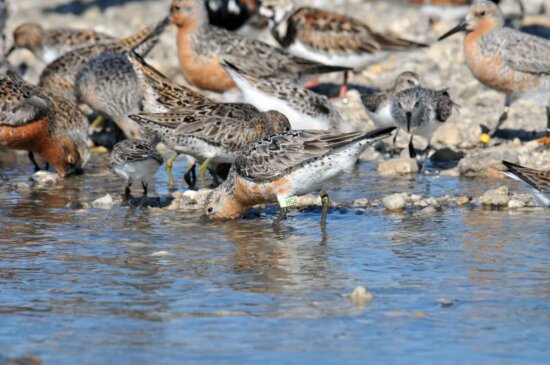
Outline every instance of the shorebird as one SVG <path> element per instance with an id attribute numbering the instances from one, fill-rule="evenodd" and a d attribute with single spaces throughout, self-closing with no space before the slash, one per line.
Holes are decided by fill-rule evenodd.
<path id="1" fill-rule="evenodd" d="M 409 154 L 411 158 L 417 157 L 413 145 L 413 133 L 425 137 L 429 142 L 435 130 L 451 116 L 452 110 L 455 105 L 447 91 L 448 90 L 434 90 L 421 87 L 414 87 L 405 89 L 397 93 L 393 98 L 390 105 L 390 113 L 392 118 L 399 127 L 406 130 L 411 135 L 409 143 Z"/>
<path id="2" fill-rule="evenodd" d="M 224 92 L 235 87 L 234 83 L 221 65 L 222 60 L 226 60 L 236 65 L 247 72 L 259 77 L 267 77 L 272 76 L 287 80 L 297 80 L 311 75 L 338 71 L 342 71 L 346 68 L 330 66 L 291 56 L 279 49 L 262 42 L 246 38 L 219 28 L 209 26 L 205 6 L 202 0 L 175 0 L 171 6 L 171 20 L 178 28 L 177 40 L 180 65 L 184 77 L 191 84 L 201 89 L 219 92 Z"/>
<path id="3" fill-rule="evenodd" d="M 26 49 L 30 51 L 45 64 L 49 64 L 62 55 L 77 48 L 89 46 L 103 42 L 110 42 L 115 39 L 110 36 L 90 30 L 81 30 L 69 28 L 63 28 L 45 29 L 39 24 L 32 22 L 20 24 L 14 31 L 13 34 L 14 43 L 6 54 L 6 58 L 17 49 Z"/>
<path id="4" fill-rule="evenodd" d="M 533 195 L 537 203 L 541 206 L 546 207 L 550 207 L 550 170 L 542 171 L 529 168 L 514 164 L 506 161 L 501 162 L 509 169 L 503 174 L 513 179 L 527 184 Z"/>
<path id="5" fill-rule="evenodd" d="M 438 38 L 441 40 L 461 31 L 465 31 L 466 35 L 463 43 L 466 62 L 474 76 L 483 84 L 497 91 L 505 94 L 505 109 L 494 128 L 482 136 L 482 142 L 487 143 L 507 117 L 511 103 L 520 98 L 527 98 L 532 99 L 546 106 L 547 116 L 547 135 L 550 135 L 550 40 L 527 34 L 504 26 L 504 16 L 496 4 L 487 0 L 475 0 L 471 6 L 468 14 L 457 26 Z"/>
<path id="6" fill-rule="evenodd" d="M 81 172 L 89 158 L 89 152 L 86 144 L 87 140 L 87 121 L 79 109 L 74 103 L 51 91 L 42 90 L 35 86 L 26 83 L 15 74 L 9 73 L 5 75 L 0 74 L 0 147 L 27 150 L 30 158 L 36 168 L 40 169 L 33 157 L 33 153 L 37 153 L 63 177 L 75 173 Z"/>
<path id="7" fill-rule="evenodd" d="M 91 46 L 78 48 L 61 56 L 45 68 L 40 77 L 39 85 L 44 88 L 50 90 L 56 90 L 70 100 L 76 101 L 74 93 L 74 87 L 76 78 L 79 70 L 84 64 L 102 53 L 123 53 L 133 51 L 143 56 L 149 52 L 156 44 L 161 34 L 169 23 L 168 17 L 155 26 L 149 27 L 129 37 L 107 43 L 99 43 Z"/>
<path id="8" fill-rule="evenodd" d="M 429 45 L 408 40 L 393 34 L 382 34 L 374 31 L 367 25 L 359 20 L 336 12 L 309 7 L 298 7 L 295 0 L 263 0 L 259 12 L 263 16 L 269 19 L 271 28 L 271 33 L 277 42 L 292 55 L 328 65 L 345 67 L 355 70 L 360 70 L 371 64 L 379 62 L 392 53 L 415 50 Z M 347 90 L 348 71 L 344 76 L 344 81 L 339 97 L 344 97 Z"/>
<path id="9" fill-rule="evenodd" d="M 127 183 L 125 190 L 125 199 L 128 200 L 131 198 L 131 186 L 133 182 L 137 181 L 141 182 L 143 189 L 143 193 L 140 206 L 144 204 L 147 196 L 148 184 L 155 174 L 163 162 L 163 158 L 159 151 L 151 144 L 147 142 L 138 140 L 125 140 L 118 143 L 114 146 L 110 156 L 110 162 L 115 173 L 126 179 Z"/>
<path id="10" fill-rule="evenodd" d="M 279 80 L 275 77 L 259 78 L 246 73 L 230 63 L 225 62 L 224 67 L 242 92 L 245 100 L 262 111 L 273 109 L 278 110 L 288 117 L 293 129 L 305 129 L 328 130 L 343 132 L 349 132 L 351 128 L 345 123 L 337 109 L 331 105 L 326 97 L 292 83 Z"/>
<path id="11" fill-rule="evenodd" d="M 251 105 L 238 103 L 218 103 L 177 110 L 168 113 L 156 114 L 142 114 L 130 116 L 144 128 L 160 136 L 164 144 L 176 152 L 189 155 L 201 162 L 200 175 L 202 186 L 206 187 L 205 171 L 210 164 L 232 163 L 237 153 L 248 144 L 267 135 L 281 132 L 290 129 L 290 124 L 284 115 L 276 111 L 270 111 L 264 114 Z"/>
<path id="12" fill-rule="evenodd" d="M 377 128 L 392 126 L 396 124 L 391 114 L 390 109 L 391 102 L 398 93 L 406 89 L 420 86 L 419 76 L 413 72 L 407 71 L 398 75 L 393 86 L 385 90 L 373 93 L 365 93 L 360 96 L 367 113 Z"/>
<path id="13" fill-rule="evenodd" d="M 228 177 L 220 186 L 210 193 L 205 203 L 204 213 L 207 217 L 221 219 L 226 218 L 233 219 L 238 217 L 249 208 L 258 204 L 268 204 L 278 202 L 281 208 L 277 222 L 284 218 L 288 206 L 295 205 L 298 196 L 323 189 L 327 182 L 353 169 L 360 155 L 370 144 L 391 135 L 396 127 L 391 127 L 367 132 L 342 133 L 310 130 L 290 131 L 269 136 L 250 144 L 239 153 L 233 164 Z M 321 223 L 325 227 L 329 201 L 327 193 L 322 193 L 323 208 Z"/>
<path id="14" fill-rule="evenodd" d="M 163 113 L 175 109 L 179 109 L 215 103 L 201 94 L 184 86 L 174 83 L 160 72 L 148 64 L 138 55 L 133 52 L 126 54 L 126 55 L 133 68 L 133 70 L 139 79 L 141 91 L 143 97 L 141 101 L 142 107 L 142 112 L 153 113 Z M 184 175 L 185 182 L 190 186 L 194 186 L 196 182 L 194 172 L 195 162 L 188 155 L 189 163 L 188 168 Z M 172 171 L 174 161 L 179 154 L 176 152 L 165 161 L 165 165 L 170 187 L 174 187 L 175 183 Z M 132 73 L 126 77 L 133 78 Z"/>

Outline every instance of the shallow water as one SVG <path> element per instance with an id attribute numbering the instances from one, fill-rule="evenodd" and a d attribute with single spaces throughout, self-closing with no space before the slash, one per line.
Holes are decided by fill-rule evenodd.
<path id="1" fill-rule="evenodd" d="M 440 363 L 443 358 L 455 363 L 545 363 L 550 357 L 550 214 L 538 208 L 513 211 L 454 207 L 428 216 L 416 213 L 388 214 L 379 208 L 330 210 L 326 235 L 319 230 L 319 209 L 291 214 L 278 230 L 273 227 L 275 207 L 239 221 L 204 223 L 197 215 L 158 209 L 137 210 L 117 206 L 111 210 L 65 208 L 70 201 L 89 202 L 107 193 L 122 193 L 124 183 L 111 173 L 102 156 L 95 156 L 88 174 L 69 179 L 50 189 L 19 193 L 0 186 L 0 244 L 0 354 L 6 356 L 37 355 L 47 364 L 115 364 L 181 363 L 185 362 L 226 363 Z M 334 200 L 345 201 L 360 197 L 375 199 L 394 192 L 413 191 L 425 195 L 477 195 L 497 185 L 508 184 L 516 192 L 524 189 L 511 181 L 429 176 L 399 180 L 377 177 L 374 163 L 362 163 L 354 173 L 344 176 L 327 189 Z M 24 181 L 31 170 L 23 157 L 2 166 L 10 181 Z M 359 285 L 366 286 L 375 298 L 365 305 L 353 305 L 348 296 Z M 158 171 L 153 194 L 167 195 L 164 171 Z M 438 306 L 439 297 L 454 301 L 451 307 Z M 185 159 L 177 163 L 179 180 Z"/>

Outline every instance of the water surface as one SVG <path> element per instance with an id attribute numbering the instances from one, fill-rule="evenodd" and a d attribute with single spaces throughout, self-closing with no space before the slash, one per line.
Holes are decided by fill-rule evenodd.
<path id="1" fill-rule="evenodd" d="M 195 363 L 199 360 L 212 364 L 273 363 L 306 364 L 333 363 L 440 363 L 443 358 L 455 363 L 545 363 L 550 357 L 550 243 L 549 214 L 540 208 L 514 211 L 466 207 L 446 209 L 427 216 L 410 211 L 390 215 L 379 208 L 330 210 L 326 235 L 319 229 L 319 208 L 291 214 L 278 230 L 272 225 L 277 208 L 269 208 L 238 221 L 204 223 L 197 214 L 157 209 L 75 209 L 74 201 L 89 202 L 107 193 L 120 194 L 124 183 L 110 171 L 102 156 L 95 155 L 89 172 L 48 189 L 18 192 L 0 186 L 0 250 L 0 354 L 6 356 L 37 355 L 47 364 L 119 364 Z M 343 176 L 327 189 L 333 200 L 346 201 L 363 196 L 374 200 L 394 192 L 408 191 L 424 195 L 480 195 L 484 190 L 506 183 L 516 192 L 524 189 L 509 181 L 430 176 L 411 179 L 389 179 L 376 176 L 374 163 L 362 163 L 354 173 Z M 30 170 L 24 157 L 3 164 L 9 182 L 26 180 Z M 360 284 L 373 293 L 375 299 L 364 305 L 352 304 L 348 295 Z M 165 173 L 159 170 L 152 195 L 167 195 Z M 453 301 L 452 307 L 438 306 L 439 297 Z M 180 182 L 185 158 L 176 165 Z"/>

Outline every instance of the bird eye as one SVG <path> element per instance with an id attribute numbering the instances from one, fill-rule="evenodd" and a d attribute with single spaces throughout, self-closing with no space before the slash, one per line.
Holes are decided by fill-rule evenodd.
<path id="1" fill-rule="evenodd" d="M 209 207 L 207 211 L 208 213 L 212 213 L 213 211 L 213 207 Z"/>
<path id="2" fill-rule="evenodd" d="M 74 165 L 76 161 L 75 162 L 75 158 L 71 155 L 69 155 L 68 154 L 67 159 L 68 164 L 73 165 Z"/>
<path id="3" fill-rule="evenodd" d="M 482 11 L 478 14 L 482 17 L 486 15 L 486 12 L 484 11 Z"/>
<path id="4" fill-rule="evenodd" d="M 414 85 L 414 81 L 409 79 L 408 81 L 407 79 L 408 84 L 413 85 Z"/>

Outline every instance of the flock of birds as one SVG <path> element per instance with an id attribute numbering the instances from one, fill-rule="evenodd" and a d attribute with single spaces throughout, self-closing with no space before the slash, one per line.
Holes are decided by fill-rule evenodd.
<path id="1" fill-rule="evenodd" d="M 217 13 L 216 0 L 174 0 L 168 16 L 157 24 L 124 39 L 117 39 L 88 30 L 60 29 L 47 30 L 34 23 L 25 23 L 16 28 L 8 54 L 25 47 L 47 64 L 37 86 L 27 83 L 5 63 L 0 76 L 0 147 L 27 150 L 35 166 L 34 154 L 38 154 L 61 176 L 82 172 L 90 156 L 87 143 L 89 122 L 78 105 L 86 104 L 100 116 L 91 125 L 101 125 L 103 117 L 113 120 L 125 139 L 113 146 L 110 159 L 114 171 L 127 180 L 125 195 L 129 200 L 132 182 L 141 183 L 144 191 L 141 204 L 145 202 L 148 182 L 165 162 L 170 185 L 174 185 L 172 170 L 174 160 L 181 153 L 191 160 L 184 179 L 191 187 L 196 184 L 195 164 L 200 165 L 199 174 L 202 186 L 206 187 L 206 172 L 210 171 L 217 186 L 206 199 L 204 214 L 212 218 L 236 218 L 256 204 L 280 203 L 279 220 L 285 217 L 286 208 L 296 204 L 297 196 L 321 190 L 324 225 L 328 208 L 328 195 L 322 190 L 328 181 L 353 168 L 362 152 L 370 145 L 393 134 L 398 127 L 410 133 L 409 154 L 416 157 L 411 134 L 422 135 L 429 140 L 435 129 L 449 118 L 456 105 L 446 90 L 433 90 L 422 86 L 418 75 L 409 71 L 400 74 L 391 88 L 361 96 L 365 109 L 377 128 L 368 132 L 352 130 L 327 98 L 303 86 L 306 81 L 312 86 L 317 75 L 343 71 L 344 78 L 339 97 L 346 97 L 348 73 L 382 61 L 388 54 L 419 50 L 429 45 L 392 35 L 377 33 L 358 19 L 326 10 L 298 6 L 292 0 L 263 0 L 256 11 L 267 21 L 278 48 L 209 24 Z M 510 104 L 520 98 L 531 98 L 546 107 L 550 132 L 550 40 L 505 26 L 504 16 L 496 3 L 488 0 L 473 0 L 465 17 L 455 28 L 441 36 L 441 40 L 463 30 L 465 59 L 473 75 L 482 83 L 506 96 L 505 110 L 494 128 L 482 136 L 486 143 L 506 118 Z M 219 103 L 194 90 L 173 82 L 146 62 L 145 58 L 169 23 L 177 26 L 177 46 L 181 70 L 186 81 L 197 89 L 218 92 L 239 88 L 244 96 L 245 103 Z M 550 205 L 550 171 L 537 171 L 506 162 L 510 175 L 528 183 L 541 204 Z M 230 10 L 237 17 L 245 8 L 251 14 L 257 1 L 229 0 Z M 155 146 L 160 142 L 175 153 L 165 161 Z"/>

